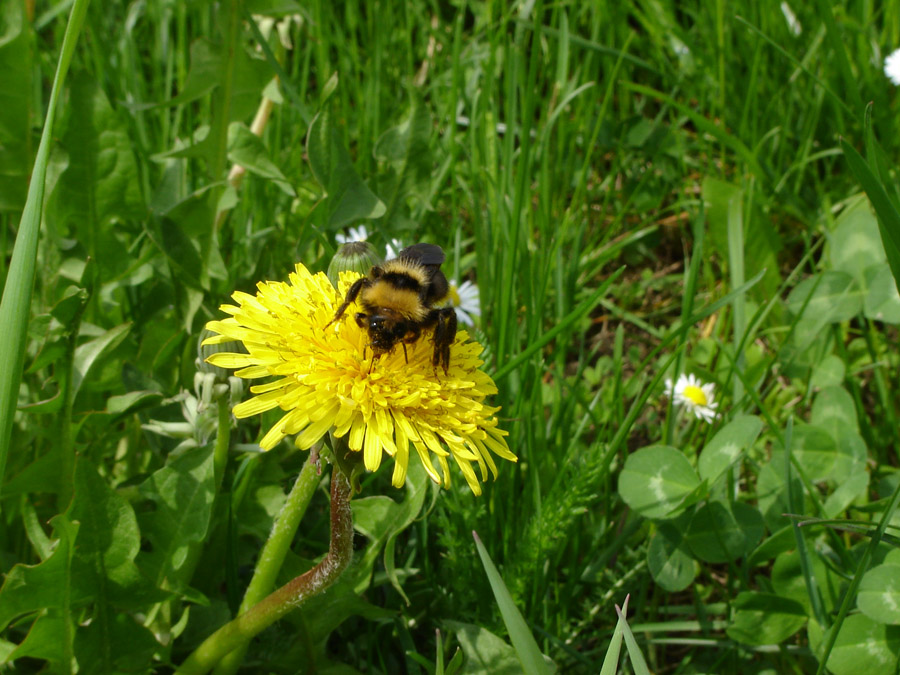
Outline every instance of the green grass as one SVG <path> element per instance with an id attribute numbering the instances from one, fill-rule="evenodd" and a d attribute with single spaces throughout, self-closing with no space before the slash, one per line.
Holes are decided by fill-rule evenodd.
<path id="1" fill-rule="evenodd" d="M 217 405 L 204 423 L 185 428 L 181 392 L 194 392 L 199 333 L 235 289 L 252 292 L 259 280 L 284 280 L 296 262 L 325 271 L 345 227 L 365 223 L 379 252 L 393 239 L 435 242 L 448 251 L 447 276 L 478 282 L 483 316 L 472 333 L 482 342 L 517 465 L 506 464 L 476 499 L 457 470 L 452 490 L 436 491 L 419 471 L 402 491 L 390 487 L 390 466 L 364 478 L 354 505 L 359 524 L 390 513 L 393 525 L 357 533 L 355 562 L 337 585 L 251 642 L 241 672 L 294 672 L 343 666 L 366 673 L 490 672 L 518 658 L 470 533 L 476 531 L 539 649 L 564 673 L 599 673 L 611 642 L 639 646 L 648 666 L 621 655 L 624 672 L 822 672 L 825 650 L 830 672 L 895 672 L 900 654 L 896 590 L 882 581 L 900 570 L 897 552 L 898 347 L 896 163 L 900 109 L 880 63 L 899 44 L 898 3 L 791 3 L 802 30 L 794 35 L 777 3 L 572 2 L 550 3 L 249 3 L 91 3 L 60 95 L 47 158 L 38 150 L 69 9 L 38 5 L 34 16 L 17 0 L 0 11 L 0 201 L 0 241 L 7 294 L 31 284 L 11 255 L 25 240 L 45 190 L 31 310 L 3 314 L 7 352 L 0 393 L 14 414 L 10 439 L 0 438 L 0 659 L 0 672 L 72 672 L 72 656 L 81 671 L 167 672 L 235 613 L 280 506 L 309 455 L 286 442 L 266 455 L 251 450 L 278 414 L 243 420 L 231 428 L 228 463 L 216 452 Z M 282 583 L 305 570 L 328 549 L 328 489 L 317 487 L 277 579 Z M 715 384 L 719 418 L 709 426 L 669 405 L 662 381 L 683 371 Z M 281 19 L 290 5 L 289 47 L 249 26 L 250 12 Z M 266 90 L 276 101 L 259 140 L 247 131 Z M 25 333 L 23 370 L 16 367 L 16 322 Z M 242 181 L 226 180 L 234 162 L 249 169 Z M 630 594 L 626 625 L 615 612 Z M 885 660 L 874 665 L 864 635 Z"/>

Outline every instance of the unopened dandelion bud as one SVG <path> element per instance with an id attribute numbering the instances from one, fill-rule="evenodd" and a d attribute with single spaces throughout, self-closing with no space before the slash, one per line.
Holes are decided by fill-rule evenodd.
<path id="1" fill-rule="evenodd" d="M 376 253 L 374 248 L 368 242 L 356 241 L 341 245 L 328 267 L 327 276 L 334 286 L 338 285 L 341 272 L 349 271 L 364 275 L 374 266 L 382 262 Z"/>

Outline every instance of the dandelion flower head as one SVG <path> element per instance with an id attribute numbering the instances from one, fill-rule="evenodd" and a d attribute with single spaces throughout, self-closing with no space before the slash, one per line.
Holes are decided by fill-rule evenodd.
<path id="1" fill-rule="evenodd" d="M 704 384 L 695 376 L 682 374 L 677 379 L 673 386 L 672 379 L 667 379 L 665 383 L 665 389 L 675 404 L 690 411 L 699 419 L 710 422 L 715 418 L 718 404 L 714 400 L 714 384 L 710 383 Z"/>
<path id="2" fill-rule="evenodd" d="M 360 275 L 344 271 L 337 291 L 324 273 L 312 274 L 299 262 L 287 282 L 259 282 L 256 295 L 236 291 L 232 296 L 236 304 L 220 307 L 231 317 L 209 322 L 206 328 L 218 334 L 206 341 L 212 344 L 236 340 L 244 344 L 247 354 L 220 352 L 208 358 L 213 365 L 236 370 L 235 375 L 245 379 L 274 378 L 250 388 L 254 396 L 234 407 L 235 417 L 243 418 L 278 408 L 285 412 L 259 443 L 265 451 L 274 447 L 286 436 L 295 436 L 296 447 L 308 449 L 330 431 L 338 438 L 346 436 L 349 449 L 362 453 L 366 470 L 377 470 L 385 454 L 394 458 L 392 484 L 398 488 L 405 483 L 411 446 L 415 451 L 433 481 L 450 486 L 449 460 L 454 460 L 476 496 L 490 472 L 496 479 L 497 469 L 493 455 L 516 462 L 505 440 L 506 432 L 498 427 L 497 408 L 485 404 L 486 397 L 497 392 L 491 377 L 479 369 L 482 347 L 461 330 L 452 345 L 448 373 L 432 365 L 433 347 L 428 330 L 415 342 L 406 346 L 407 364 L 402 347 L 374 358 L 366 332 L 352 318 L 355 308 L 351 306 L 343 319 L 328 326 L 352 282 Z"/>

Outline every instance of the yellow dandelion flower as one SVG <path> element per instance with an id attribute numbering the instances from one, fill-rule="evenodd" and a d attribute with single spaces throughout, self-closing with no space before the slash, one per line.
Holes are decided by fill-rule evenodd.
<path id="1" fill-rule="evenodd" d="M 427 333 L 407 348 L 408 365 L 400 348 L 374 359 L 366 332 L 350 318 L 328 326 L 348 288 L 359 274 L 343 272 L 338 293 L 324 273 L 312 274 L 299 262 L 287 282 L 260 282 L 256 296 L 237 291 L 231 296 L 237 304 L 220 307 L 230 318 L 208 322 L 207 328 L 217 334 L 204 344 L 241 341 L 249 353 L 218 352 L 207 359 L 212 365 L 236 370 L 235 375 L 248 379 L 274 377 L 270 381 L 250 387 L 254 397 L 235 406 L 233 413 L 240 419 L 276 408 L 286 412 L 259 442 L 263 449 L 270 450 L 286 436 L 294 436 L 297 447 L 307 450 L 331 430 L 338 439 L 346 436 L 349 449 L 362 453 L 366 470 L 377 471 L 385 453 L 394 458 L 393 486 L 404 485 L 412 445 L 432 481 L 450 486 L 449 459 L 455 461 L 473 492 L 478 496 L 489 472 L 496 478 L 497 468 L 492 455 L 516 462 L 505 440 L 506 432 L 498 427 L 496 408 L 485 404 L 485 398 L 498 390 L 490 376 L 480 370 L 482 345 L 468 340 L 466 331 L 460 331 L 453 342 L 448 373 L 432 365 L 433 347 Z M 440 475 L 431 459 L 436 458 Z M 345 316 L 354 316 L 352 307 Z"/>

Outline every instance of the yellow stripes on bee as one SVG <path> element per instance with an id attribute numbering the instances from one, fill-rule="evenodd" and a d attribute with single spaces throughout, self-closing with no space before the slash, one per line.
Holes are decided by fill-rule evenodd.
<path id="1" fill-rule="evenodd" d="M 388 283 L 383 281 L 376 281 L 373 285 L 363 290 L 361 294 L 362 303 L 374 307 L 393 310 L 405 318 L 420 321 L 424 319 L 429 309 L 421 303 L 418 293 L 407 289 L 396 289 Z"/>
<path id="2" fill-rule="evenodd" d="M 429 282 L 429 274 L 423 266 L 409 260 L 397 259 L 387 261 L 381 265 L 381 269 L 386 273 L 391 273 L 402 274 L 410 277 L 423 286 L 427 286 Z"/>

